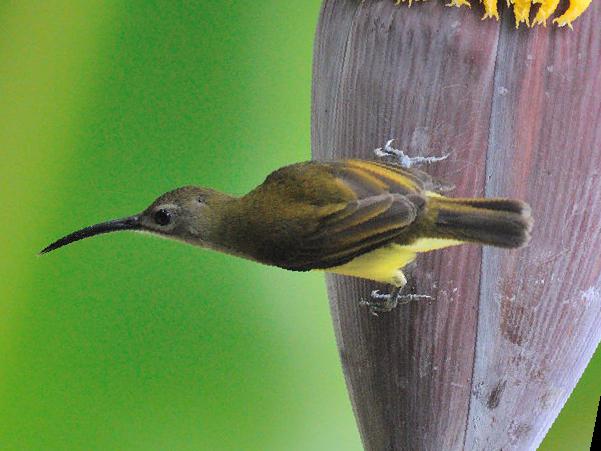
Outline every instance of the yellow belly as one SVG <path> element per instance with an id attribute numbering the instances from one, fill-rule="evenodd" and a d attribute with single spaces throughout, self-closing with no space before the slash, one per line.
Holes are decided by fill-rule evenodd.
<path id="1" fill-rule="evenodd" d="M 327 269 L 326 271 L 334 273 L 362 278 L 390 284 L 399 285 L 399 278 L 405 279 L 401 271 L 403 267 L 415 259 L 417 253 L 430 251 L 460 244 L 462 241 L 434 238 L 422 238 L 409 245 L 391 244 L 375 250 L 360 256 L 343 265 Z"/>

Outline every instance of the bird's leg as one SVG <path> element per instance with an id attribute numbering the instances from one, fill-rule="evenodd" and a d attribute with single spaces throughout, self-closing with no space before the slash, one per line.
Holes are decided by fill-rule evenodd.
<path id="1" fill-rule="evenodd" d="M 393 283 L 393 287 L 392 293 L 384 294 L 377 290 L 372 291 L 371 296 L 371 300 L 362 300 L 359 304 L 369 307 L 371 315 L 378 316 L 379 313 L 389 312 L 398 306 L 399 304 L 403 305 L 415 300 L 432 300 L 433 298 L 427 295 L 409 294 L 402 294 L 402 291 L 407 282 L 403 272 L 399 269 Z"/>
<path id="2" fill-rule="evenodd" d="M 384 148 L 378 148 L 373 151 L 379 158 L 388 157 L 392 157 L 396 159 L 398 164 L 406 168 L 411 168 L 411 167 L 425 164 L 429 164 L 442 161 L 448 158 L 450 154 L 446 154 L 439 157 L 432 156 L 430 157 L 421 157 L 423 156 L 410 157 L 401 150 L 396 149 L 391 146 L 395 139 L 391 139 L 385 144 Z"/>

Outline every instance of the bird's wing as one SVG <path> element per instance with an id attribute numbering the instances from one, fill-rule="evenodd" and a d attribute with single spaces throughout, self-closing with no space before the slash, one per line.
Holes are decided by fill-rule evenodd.
<path id="1" fill-rule="evenodd" d="M 315 163 L 307 170 L 319 172 L 317 179 L 324 181 L 321 191 L 326 193 L 330 203 L 324 207 L 315 227 L 295 237 L 293 245 L 287 247 L 284 268 L 297 270 L 323 269 L 341 265 L 359 256 L 395 240 L 412 224 L 425 204 L 422 181 L 411 172 L 399 167 L 359 160 L 350 160 L 342 162 Z M 324 196 L 316 196 L 314 204 L 318 203 Z M 299 179 L 299 186 L 303 187 L 302 175 Z M 306 202 L 307 190 L 301 188 L 305 197 Z M 315 180 L 317 174 L 312 174 L 310 179 Z M 337 196 L 337 202 L 332 203 Z M 332 209 L 333 204 L 338 208 Z"/>

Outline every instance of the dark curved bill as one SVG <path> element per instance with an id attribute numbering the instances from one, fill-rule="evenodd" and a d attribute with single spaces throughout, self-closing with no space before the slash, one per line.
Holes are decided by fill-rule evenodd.
<path id="1" fill-rule="evenodd" d="M 42 250 L 39 254 L 44 254 L 79 240 L 101 234 L 125 230 L 139 230 L 141 228 L 138 216 L 132 216 L 126 218 L 118 219 L 105 222 L 87 227 L 72 233 L 54 242 Z"/>

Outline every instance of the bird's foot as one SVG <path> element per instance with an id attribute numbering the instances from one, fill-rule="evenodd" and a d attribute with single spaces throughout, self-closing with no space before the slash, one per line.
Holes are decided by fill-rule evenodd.
<path id="1" fill-rule="evenodd" d="M 426 157 L 419 156 L 411 157 L 401 150 L 393 148 L 392 145 L 395 139 L 391 139 L 385 144 L 384 148 L 378 148 L 373 151 L 379 158 L 388 157 L 392 157 L 396 159 L 398 164 L 406 168 L 411 168 L 411 167 L 425 164 L 429 164 L 442 161 L 448 158 L 450 154 L 446 154 L 438 157 L 434 156 Z"/>
<path id="2" fill-rule="evenodd" d="M 362 300 L 359 305 L 365 306 L 369 308 L 371 314 L 375 316 L 379 316 L 379 313 L 388 312 L 394 309 L 398 304 L 398 296 L 395 294 L 383 294 L 378 290 L 372 291 L 370 296 L 372 300 Z"/>
<path id="3" fill-rule="evenodd" d="M 370 296 L 372 300 L 361 300 L 360 305 L 368 307 L 372 315 L 379 316 L 379 313 L 385 313 L 389 312 L 395 308 L 400 304 L 406 304 L 412 301 L 421 300 L 434 300 L 431 296 L 426 295 L 408 294 L 401 294 L 399 289 L 394 291 L 397 291 L 389 294 L 383 294 L 378 290 L 373 290 Z"/>

